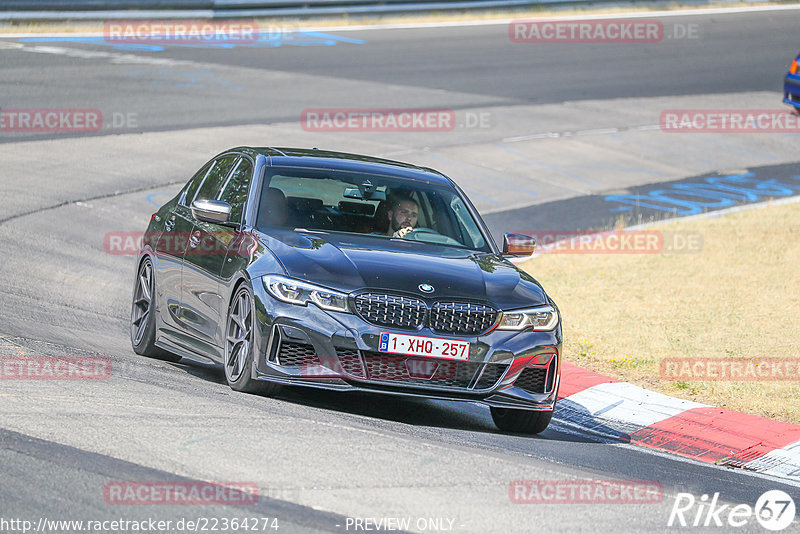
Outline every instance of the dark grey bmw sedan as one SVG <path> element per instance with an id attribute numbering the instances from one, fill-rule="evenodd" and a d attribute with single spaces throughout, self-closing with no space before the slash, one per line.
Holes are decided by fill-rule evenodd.
<path id="1" fill-rule="evenodd" d="M 505 234 L 502 250 L 496 245 L 472 203 L 452 180 L 436 171 L 399 162 L 351 154 L 304 149 L 239 147 L 223 152 L 204 165 L 173 198 L 152 215 L 138 260 L 132 303 L 131 340 L 136 354 L 176 361 L 185 356 L 206 358 L 223 366 L 227 382 L 233 390 L 272 394 L 283 384 L 473 402 L 489 405 L 495 425 L 506 432 L 541 433 L 551 420 L 559 384 L 562 340 L 560 312 L 538 282 L 509 261 L 508 256 L 532 254 L 535 242 L 526 236 Z"/>

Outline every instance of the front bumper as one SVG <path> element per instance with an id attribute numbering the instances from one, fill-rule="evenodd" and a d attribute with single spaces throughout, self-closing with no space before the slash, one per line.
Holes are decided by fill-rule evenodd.
<path id="1" fill-rule="evenodd" d="M 355 314 L 328 312 L 313 305 L 299 306 L 276 301 L 264 288 L 258 278 L 253 285 L 258 322 L 257 357 L 254 362 L 253 378 L 286 384 L 337 390 L 378 392 L 388 394 L 448 400 L 472 401 L 498 407 L 537 410 L 553 410 L 559 384 L 562 340 L 560 323 L 552 332 L 533 332 L 493 331 L 481 336 L 442 335 L 425 328 L 413 331 L 370 324 Z M 470 341 L 469 360 L 460 361 L 383 353 L 378 351 L 379 338 L 382 332 L 389 332 Z"/>
<path id="2" fill-rule="evenodd" d="M 783 102 L 788 105 L 792 106 L 796 109 L 800 110 L 800 75 L 796 75 L 788 74 L 785 79 L 784 84 L 784 97 Z"/>

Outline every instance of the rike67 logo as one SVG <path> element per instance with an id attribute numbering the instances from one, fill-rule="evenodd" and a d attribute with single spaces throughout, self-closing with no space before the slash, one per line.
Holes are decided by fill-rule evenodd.
<path id="1" fill-rule="evenodd" d="M 786 492 L 779 490 L 771 490 L 762 494 L 756 502 L 754 508 L 746 504 L 731 505 L 719 503 L 719 492 L 714 493 L 711 499 L 706 493 L 698 499 L 690 493 L 678 493 L 668 520 L 668 527 L 723 527 L 727 529 L 734 527 L 741 527 L 751 524 L 753 517 L 764 528 L 771 531 L 782 531 L 791 525 L 796 515 L 796 509 L 794 501 Z"/>

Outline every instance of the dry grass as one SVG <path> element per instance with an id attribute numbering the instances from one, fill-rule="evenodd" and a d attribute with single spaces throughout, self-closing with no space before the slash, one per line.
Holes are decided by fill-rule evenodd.
<path id="1" fill-rule="evenodd" d="M 752 381 L 671 382 L 659 379 L 659 362 L 665 357 L 733 358 L 745 361 L 754 357 L 800 358 L 800 203 L 767 206 L 713 218 L 673 222 L 650 230 L 700 233 L 704 238 L 701 252 L 684 254 L 546 254 L 520 265 L 542 283 L 561 308 L 564 324 L 564 349 L 566 361 L 666 394 L 716 406 L 800 424 L 800 381 Z"/>

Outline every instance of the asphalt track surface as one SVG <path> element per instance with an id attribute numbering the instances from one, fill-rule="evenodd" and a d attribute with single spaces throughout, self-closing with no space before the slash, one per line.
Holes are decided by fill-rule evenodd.
<path id="1" fill-rule="evenodd" d="M 355 531 L 348 518 L 409 517 L 412 531 L 434 524 L 460 532 L 586 532 L 612 528 L 635 532 L 665 532 L 676 493 L 720 494 L 720 502 L 753 504 L 766 489 L 782 489 L 800 501 L 798 487 L 780 480 L 692 462 L 572 430 L 556 422 L 538 437 L 501 434 L 493 427 L 488 410 L 477 405 L 287 389 L 274 399 L 234 393 L 225 384 L 221 369 L 199 362 L 166 363 L 135 357 L 128 341 L 129 302 L 134 271 L 133 256 L 109 254 L 102 244 L 107 232 L 143 230 L 150 214 L 212 155 L 234 145 L 312 146 L 389 156 L 442 169 L 461 183 L 496 232 L 524 228 L 570 229 L 607 226 L 620 214 L 635 220 L 673 216 L 674 208 L 632 209 L 607 197 L 669 189 L 671 185 L 739 175 L 793 185 L 798 175 L 797 134 L 669 134 L 655 130 L 661 110 L 708 108 L 780 109 L 781 78 L 796 51 L 797 11 L 664 17 L 664 25 L 698 25 L 698 38 L 647 44 L 518 44 L 509 42 L 506 25 L 285 34 L 279 44 L 222 49 L 168 46 L 158 50 L 116 48 L 95 39 L 0 39 L 0 108 L 93 108 L 103 112 L 104 129 L 91 134 L 0 133 L 4 211 L 0 216 L 0 356 L 98 356 L 112 359 L 112 377 L 95 381 L 2 381 L 0 391 L 0 518 L 5 519 L 163 519 L 277 517 L 282 532 Z M 413 133 L 313 132 L 298 125 L 304 108 L 445 108 L 454 110 L 460 124 L 453 131 Z M 250 481 L 261 490 L 257 505 L 123 506 L 106 503 L 102 490 L 110 481 Z M 644 480 L 663 485 L 664 500 L 653 504 L 513 504 L 508 495 L 512 480 Z M 740 531 L 762 531 L 754 519 Z"/>

